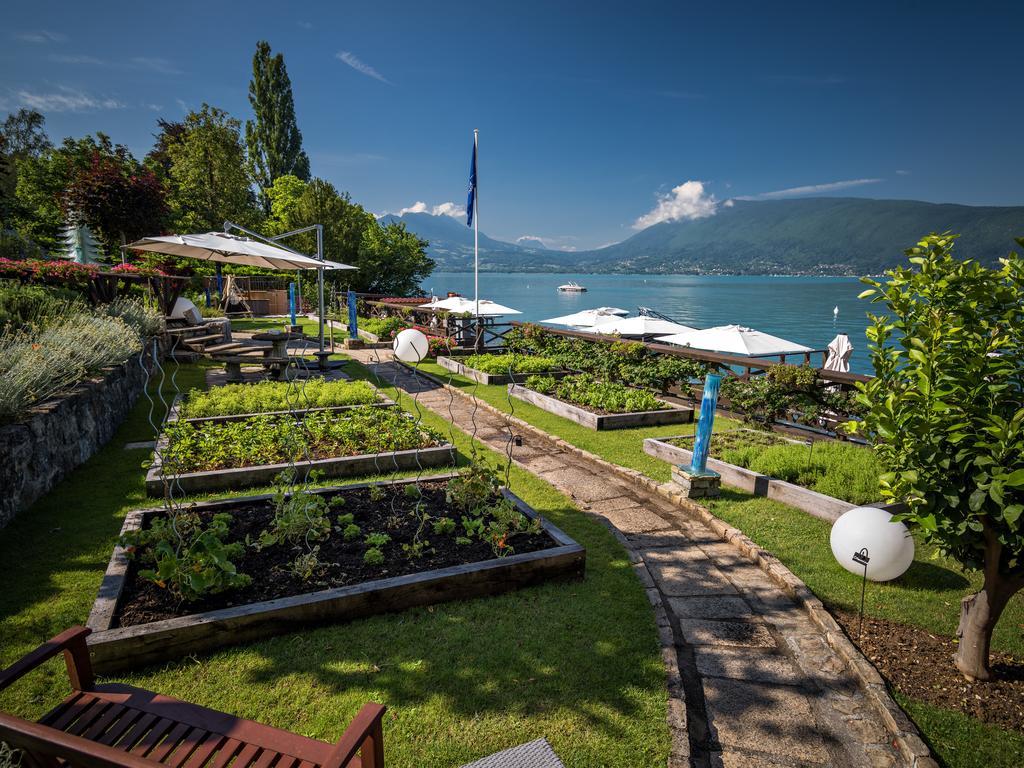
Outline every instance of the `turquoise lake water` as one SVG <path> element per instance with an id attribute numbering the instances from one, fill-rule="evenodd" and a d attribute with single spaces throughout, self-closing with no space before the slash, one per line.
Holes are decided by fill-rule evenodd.
<path id="1" fill-rule="evenodd" d="M 713 276 L 604 274 L 594 275 L 542 273 L 480 273 L 480 297 L 502 303 L 524 313 L 508 319 L 536 321 L 602 305 L 621 307 L 636 315 L 638 305 L 654 309 L 690 326 L 703 328 L 733 323 L 747 326 L 818 349 L 825 348 L 840 330 L 847 333 L 855 349 L 850 363 L 852 372 L 871 373 L 865 333 L 870 302 L 856 298 L 865 287 L 857 278 L 784 276 Z M 448 290 L 473 297 L 473 273 L 437 273 L 424 280 L 423 290 L 443 296 Z M 572 279 L 588 288 L 586 294 L 561 294 L 556 288 Z M 834 319 L 832 308 L 839 306 L 838 318 Z"/>

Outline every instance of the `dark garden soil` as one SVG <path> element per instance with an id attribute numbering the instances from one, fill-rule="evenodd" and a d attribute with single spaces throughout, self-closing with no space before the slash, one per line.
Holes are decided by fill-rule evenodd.
<path id="1" fill-rule="evenodd" d="M 1014 731 L 1024 731 L 1024 660 L 997 653 L 990 654 L 994 679 L 987 682 L 970 682 L 959 673 L 951 660 L 957 646 L 952 638 L 932 634 L 922 629 L 880 619 L 864 617 L 863 638 L 858 641 L 858 617 L 856 613 L 832 609 L 833 614 L 849 636 L 892 687 L 904 695 L 946 709 L 956 710 L 981 721 Z"/>
<path id="2" fill-rule="evenodd" d="M 138 576 L 138 560 L 132 560 L 118 615 L 119 626 L 129 626 L 382 579 L 489 560 L 497 557 L 490 544 L 474 538 L 470 544 L 458 544 L 455 537 L 464 535 L 461 514 L 448 505 L 445 498 L 446 481 L 420 482 L 422 494 L 420 510 L 435 519 L 446 516 L 456 520 L 456 531 L 446 534 L 435 534 L 429 521 L 421 537 L 430 543 L 420 557 L 409 557 L 401 546 L 412 542 L 419 526 L 415 500 L 404 493 L 409 484 L 384 486 L 384 497 L 374 501 L 366 487 L 334 493 L 346 499 L 343 505 L 330 508 L 329 517 L 333 521 L 341 514 L 352 514 L 362 533 L 355 539 L 347 542 L 335 525 L 328 537 L 309 543 L 318 546 L 321 566 L 307 582 L 291 572 L 290 566 L 296 557 L 309 551 L 305 545 L 295 546 L 285 542 L 258 551 L 250 546 L 235 562 L 238 572 L 252 577 L 251 585 L 181 604 L 168 590 Z M 228 541 L 257 540 L 274 518 L 270 502 L 231 509 L 232 521 Z M 557 546 L 546 533 L 524 533 L 511 534 L 507 554 L 529 553 Z M 363 557 L 368 547 L 364 538 L 371 533 L 387 533 L 392 540 L 380 548 L 385 559 L 381 565 L 364 563 Z"/>

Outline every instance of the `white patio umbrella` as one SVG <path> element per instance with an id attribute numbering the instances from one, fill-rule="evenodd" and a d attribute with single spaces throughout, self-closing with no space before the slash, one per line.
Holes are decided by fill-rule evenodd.
<path id="1" fill-rule="evenodd" d="M 620 314 L 628 314 L 628 312 L 611 307 L 604 307 L 595 309 L 584 310 L 564 316 L 544 320 L 540 322 L 551 324 L 582 328 L 590 328 L 605 322 L 620 319 Z"/>
<path id="2" fill-rule="evenodd" d="M 654 317 L 640 315 L 626 318 L 615 318 L 601 322 L 592 328 L 592 332 L 600 334 L 617 334 L 621 336 L 637 336 L 641 337 L 657 335 L 691 333 L 697 329 L 677 323 Z"/>
<path id="3" fill-rule="evenodd" d="M 824 365 L 824 369 L 839 372 L 849 372 L 849 361 L 854 348 L 846 333 L 839 333 L 828 345 L 828 355 Z"/>
<path id="4" fill-rule="evenodd" d="M 445 311 L 457 314 L 469 313 L 474 316 L 487 317 L 517 314 L 521 314 L 521 312 L 489 300 L 481 299 L 477 302 L 460 296 L 447 297 L 449 298 L 435 300 L 419 306 L 419 308 L 440 311 Z M 479 306 L 479 313 L 476 311 Z"/>
<path id="5" fill-rule="evenodd" d="M 750 356 L 767 356 L 808 352 L 814 351 L 809 347 L 753 329 L 737 325 L 727 325 L 656 338 L 656 341 L 723 353 Z"/>
<path id="6" fill-rule="evenodd" d="M 296 252 L 254 239 L 222 232 L 210 232 L 201 234 L 171 235 L 142 238 L 128 245 L 131 249 L 224 263 L 252 266 L 278 270 L 307 269 L 357 269 L 351 266 L 337 262 L 315 259 Z"/>

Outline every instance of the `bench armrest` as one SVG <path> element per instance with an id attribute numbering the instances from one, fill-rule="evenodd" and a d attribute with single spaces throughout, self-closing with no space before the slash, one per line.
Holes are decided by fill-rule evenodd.
<path id="1" fill-rule="evenodd" d="M 64 653 L 71 685 L 75 690 L 90 690 L 93 684 L 94 678 L 85 638 L 91 633 L 90 629 L 80 626 L 75 626 L 63 632 L 40 646 L 9 667 L 0 672 L 0 690 L 5 689 L 26 674 L 60 653 Z"/>
<path id="2" fill-rule="evenodd" d="M 323 768 L 345 768 L 362 748 L 360 756 L 362 768 L 384 768 L 381 719 L 386 711 L 386 706 L 373 703 L 368 703 L 363 705 L 360 711 L 349 725 L 329 757 L 323 764 Z"/>

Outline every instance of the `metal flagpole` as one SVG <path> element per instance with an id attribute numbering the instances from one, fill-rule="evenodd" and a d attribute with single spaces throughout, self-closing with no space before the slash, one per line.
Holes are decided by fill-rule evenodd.
<path id="1" fill-rule="evenodd" d="M 478 226 L 479 222 L 478 215 L 478 181 L 479 175 L 478 170 L 479 166 L 478 147 L 478 129 L 474 129 L 474 154 L 476 165 L 476 173 L 474 181 L 474 195 L 473 199 L 474 213 L 474 296 L 476 321 L 479 322 L 479 306 L 478 273 L 479 262 L 478 255 Z"/>

